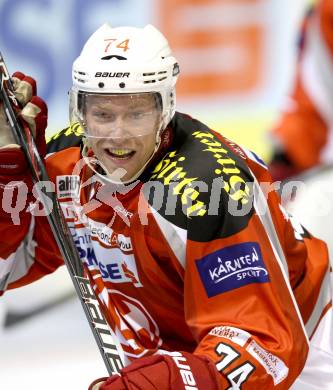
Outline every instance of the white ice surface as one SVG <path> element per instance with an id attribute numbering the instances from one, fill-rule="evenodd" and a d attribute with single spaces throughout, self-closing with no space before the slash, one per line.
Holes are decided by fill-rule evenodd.
<path id="1" fill-rule="evenodd" d="M 107 375 L 104 364 L 78 299 L 74 298 L 30 319 L 9 328 L 0 328 L 0 390 L 6 389 L 15 390 L 53 390 L 66 389 L 77 390 L 86 389 L 93 380 Z M 29 307 L 29 301 L 33 302 L 33 307 L 37 307 L 41 291 L 52 299 L 59 296 L 68 290 L 68 284 L 60 286 L 52 275 L 48 284 L 48 292 L 46 292 L 44 281 L 38 282 L 28 287 L 19 289 L 0 299 L 0 322 L 7 310 L 22 310 L 24 295 L 26 307 Z M 59 287 L 58 294 L 49 291 L 55 286 Z M 20 305 L 14 305 L 14 299 L 20 296 Z M 40 303 L 45 303 L 43 298 Z"/>

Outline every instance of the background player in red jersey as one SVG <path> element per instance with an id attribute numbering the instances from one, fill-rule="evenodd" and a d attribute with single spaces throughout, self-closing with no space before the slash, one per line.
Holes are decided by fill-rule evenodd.
<path id="1" fill-rule="evenodd" d="M 279 121 L 270 134 L 274 147 L 273 157 L 269 165 L 269 169 L 274 181 L 289 179 L 299 180 L 296 196 L 286 207 L 296 216 L 301 216 L 303 224 L 327 243 L 330 253 L 333 253 L 333 242 L 330 228 L 332 217 L 332 190 L 331 186 L 333 173 L 333 112 L 332 108 L 333 92 L 333 2 L 329 0 L 318 0 L 309 8 L 304 18 L 299 36 L 297 65 L 293 87 L 290 95 L 287 99 Z"/>
<path id="2" fill-rule="evenodd" d="M 71 126 L 52 137 L 45 150 L 46 106 L 35 95 L 34 80 L 15 73 L 16 90 L 24 107 L 20 115 L 32 128 L 55 190 L 91 284 L 100 300 L 106 318 L 117 336 L 129 364 L 118 376 L 98 380 L 90 387 L 105 390 L 128 389 L 252 389 L 256 386 L 265 389 L 305 388 L 313 383 L 327 390 L 331 384 L 332 314 L 330 279 L 326 246 L 295 222 L 280 205 L 278 195 L 270 189 L 271 178 L 264 164 L 255 154 L 241 148 L 193 118 L 175 111 L 175 86 L 179 72 L 179 66 L 162 34 L 150 25 L 142 29 L 127 27 L 112 28 L 105 24 L 90 37 L 73 66 L 73 84 L 70 103 Z M 18 213 L 9 212 L 7 197 L 14 184 L 25 187 L 28 200 L 34 202 L 29 172 L 21 151 L 11 136 L 10 129 L 3 116 L 1 123 L 0 177 L 3 205 L 0 216 L 0 233 L 4 242 L 0 250 L 0 286 L 2 291 L 29 283 L 57 269 L 63 262 L 45 217 L 22 204 Z"/>
<path id="3" fill-rule="evenodd" d="M 322 0 L 310 9 L 304 20 L 299 43 L 299 51 L 296 75 L 292 94 L 287 100 L 285 110 L 276 128 L 271 132 L 275 143 L 275 150 L 270 166 L 270 170 L 274 179 L 279 180 L 292 176 L 319 165 L 332 164 L 333 160 L 333 112 L 332 108 L 333 94 L 333 5 L 331 0 Z"/>

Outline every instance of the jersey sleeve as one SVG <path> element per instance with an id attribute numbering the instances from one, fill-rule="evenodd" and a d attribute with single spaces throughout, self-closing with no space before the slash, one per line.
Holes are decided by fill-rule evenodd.
<path id="1" fill-rule="evenodd" d="M 7 202 L 7 212 L 3 207 L 0 211 L 0 234 L 2 241 L 0 248 L 0 293 L 9 288 L 15 288 L 32 282 L 54 271 L 63 264 L 63 260 L 42 207 L 37 201 L 38 194 L 30 187 L 28 192 L 19 201 L 19 206 Z M 51 182 L 55 182 L 57 174 L 67 170 L 71 172 L 79 155 L 82 138 L 82 131 L 79 125 L 75 124 L 74 126 L 63 129 L 47 140 L 47 149 L 45 165 Z M 4 193 L 6 186 L 0 184 L 0 198 L 4 205 Z M 34 212 L 30 212 L 31 204 L 37 206 Z M 66 150 L 74 147 L 70 152 L 66 155 Z M 19 212 L 11 212 L 16 208 Z"/>
<path id="2" fill-rule="evenodd" d="M 186 320 L 199 345 L 193 353 L 206 355 L 212 359 L 221 375 L 221 388 L 231 388 L 236 385 L 243 389 L 263 388 L 268 389 L 289 388 L 303 368 L 308 352 L 308 332 L 304 325 L 316 311 L 316 318 L 310 328 L 318 321 L 325 307 L 319 307 L 316 302 L 320 287 L 329 273 L 326 245 L 303 231 L 303 236 L 293 226 L 290 217 L 286 215 L 280 205 L 278 196 L 270 187 L 270 176 L 260 163 L 248 162 L 249 170 L 234 163 L 232 174 L 223 176 L 225 183 L 220 196 L 219 211 L 211 214 L 202 212 L 189 220 L 186 256 L 185 281 L 185 312 Z M 238 191 L 232 191 L 232 181 L 240 185 Z M 210 193 L 210 205 L 214 197 Z M 312 270 L 309 275 L 307 268 Z"/>
<path id="3" fill-rule="evenodd" d="M 63 262 L 49 226 L 46 216 L 36 215 L 42 213 L 38 212 L 35 213 L 27 211 L 31 204 L 37 204 L 37 200 L 29 193 L 27 197 L 23 194 L 21 201 L 16 198 L 16 205 L 12 205 L 1 209 L 0 214 L 0 234 L 1 238 L 0 253 L 0 294 L 3 294 L 7 289 L 19 287 L 30 283 L 56 270 Z M 3 202 L 5 202 L 5 197 L 4 192 L 6 187 L 2 186 L 0 196 Z"/>

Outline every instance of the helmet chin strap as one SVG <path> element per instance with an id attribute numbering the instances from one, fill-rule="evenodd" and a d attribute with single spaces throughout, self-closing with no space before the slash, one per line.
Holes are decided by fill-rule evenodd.
<path id="1" fill-rule="evenodd" d="M 156 135 L 156 140 L 155 147 L 152 153 L 144 165 L 140 169 L 137 173 L 135 173 L 129 180 L 123 181 L 120 179 L 126 174 L 126 170 L 121 168 L 116 169 L 113 173 L 110 173 L 102 162 L 95 157 L 90 157 L 89 154 L 90 147 L 89 146 L 89 139 L 86 137 L 83 138 L 83 145 L 82 156 L 85 162 L 89 167 L 98 177 L 103 183 L 109 183 L 117 185 L 127 185 L 132 183 L 142 174 L 144 170 L 153 158 L 155 154 L 159 148 L 161 143 L 161 131 L 158 131 Z M 101 167 L 105 174 L 102 173 L 97 170 L 92 162 L 94 162 L 100 167 Z"/>

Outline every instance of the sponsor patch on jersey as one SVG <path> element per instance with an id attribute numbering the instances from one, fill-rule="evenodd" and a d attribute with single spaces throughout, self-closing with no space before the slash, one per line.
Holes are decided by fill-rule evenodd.
<path id="1" fill-rule="evenodd" d="M 134 254 L 132 252 L 133 249 L 130 237 L 115 233 L 113 230 L 105 226 L 103 228 L 101 223 L 95 221 L 89 220 L 89 227 L 78 228 L 71 231 L 75 243 L 81 259 L 91 271 L 96 271 L 98 266 L 101 276 L 104 281 L 115 283 L 130 283 L 137 287 L 142 287 L 139 277 Z"/>
<path id="2" fill-rule="evenodd" d="M 255 242 L 246 242 L 218 250 L 196 261 L 197 268 L 206 291 L 208 297 L 212 297 L 221 293 L 225 292 L 253 283 L 262 283 L 269 282 L 269 276 L 263 260 L 259 244 Z"/>
<path id="3" fill-rule="evenodd" d="M 246 349 L 264 368 L 268 374 L 272 376 L 275 387 L 286 378 L 289 372 L 289 368 L 285 364 L 280 358 L 274 355 L 260 346 L 253 340 L 252 340 Z"/>
<path id="4" fill-rule="evenodd" d="M 229 326 L 220 326 L 212 329 L 209 333 L 209 334 L 214 336 L 228 339 L 237 344 L 241 346 L 244 346 L 250 338 L 251 334 L 241 329 Z"/>
<path id="5" fill-rule="evenodd" d="M 56 177 L 56 181 L 57 193 L 58 199 L 71 198 L 75 198 L 76 200 L 79 196 L 80 184 L 80 177 L 77 175 L 61 175 Z"/>

